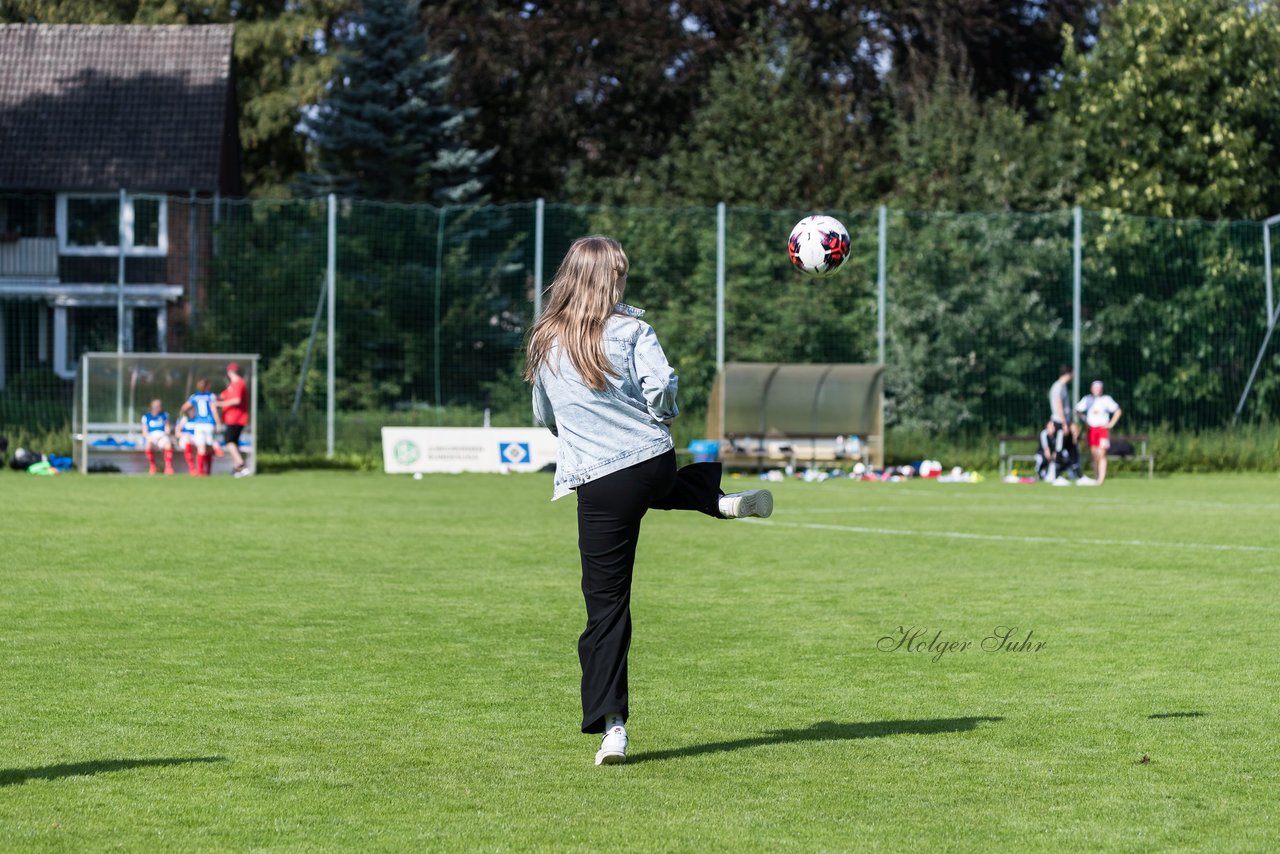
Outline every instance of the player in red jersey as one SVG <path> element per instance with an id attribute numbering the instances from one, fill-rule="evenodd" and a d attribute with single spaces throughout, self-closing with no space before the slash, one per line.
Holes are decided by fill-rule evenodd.
<path id="1" fill-rule="evenodd" d="M 227 449 L 231 455 L 234 466 L 233 472 L 235 477 L 242 477 L 251 474 L 239 449 L 239 440 L 244 427 L 248 425 L 249 418 L 247 385 L 241 374 L 239 363 L 232 362 L 227 365 L 228 387 L 219 395 L 219 405 L 222 410 L 222 418 L 224 425 L 224 438 Z"/>

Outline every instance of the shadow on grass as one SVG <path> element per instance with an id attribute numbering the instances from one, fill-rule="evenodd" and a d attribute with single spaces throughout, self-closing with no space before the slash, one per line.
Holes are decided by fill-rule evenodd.
<path id="1" fill-rule="evenodd" d="M 1154 720 L 1161 719 L 1188 718 L 1194 718 L 1203 717 L 1204 713 L 1197 711 L 1178 711 L 1180 712 L 1157 713 L 1148 715 L 1148 719 Z"/>
<path id="2" fill-rule="evenodd" d="M 14 769 L 0 769 L 0 787 L 21 784 L 31 780 L 51 780 L 76 776 L 90 776 L 136 768 L 155 767 L 163 767 L 199 763 L 213 763 L 226 761 L 225 757 L 217 756 L 200 757 L 155 758 L 145 759 L 111 759 L 69 763 L 32 768 Z"/>
<path id="3" fill-rule="evenodd" d="M 970 731 L 977 728 L 979 723 L 1002 721 L 1003 717 L 965 717 L 944 719 L 900 720 L 848 723 L 839 723 L 827 721 L 815 723 L 804 729 L 790 729 L 774 730 L 763 736 L 695 745 L 667 750 L 638 754 L 627 759 L 628 765 L 640 762 L 666 760 L 784 743 L 852 740 L 911 734 L 933 734 Z"/>

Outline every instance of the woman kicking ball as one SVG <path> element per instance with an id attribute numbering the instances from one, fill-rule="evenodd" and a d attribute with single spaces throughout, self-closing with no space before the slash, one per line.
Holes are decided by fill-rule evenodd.
<path id="1" fill-rule="evenodd" d="M 626 758 L 628 713 L 627 660 L 631 634 L 629 603 L 640 522 L 649 509 L 697 511 L 716 518 L 767 517 L 772 513 L 773 495 L 766 489 L 726 495 L 720 490 L 720 463 L 696 463 L 677 470 L 670 424 L 677 415 L 677 380 L 652 327 L 640 319 L 643 311 L 620 303 L 627 283 L 628 261 L 619 243 L 605 236 L 580 238 L 571 246 L 550 286 L 548 304 L 529 333 L 525 379 L 532 384 L 535 419 L 559 438 L 553 500 L 577 492 L 578 537 L 587 623 L 579 641 L 583 733 L 604 733 L 595 764 L 621 764 Z"/>

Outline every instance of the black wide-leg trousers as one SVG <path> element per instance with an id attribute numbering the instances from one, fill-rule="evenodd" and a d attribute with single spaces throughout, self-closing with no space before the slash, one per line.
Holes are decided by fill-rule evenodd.
<path id="1" fill-rule="evenodd" d="M 674 450 L 582 485 L 576 489 L 583 592 L 588 621 L 578 643 L 582 675 L 581 692 L 583 711 L 582 732 L 603 732 L 605 713 L 619 712 L 625 720 L 628 715 L 627 660 L 631 636 L 630 596 L 635 555 L 642 518 L 649 509 L 698 511 L 719 519 L 721 465 L 717 463 L 695 463 L 677 470 Z"/>
<path id="2" fill-rule="evenodd" d="M 1060 438 L 1060 445 L 1065 464 L 1064 469 L 1078 477 L 1081 471 L 1078 446 L 1072 435 L 1068 424 L 1052 419 Z"/>

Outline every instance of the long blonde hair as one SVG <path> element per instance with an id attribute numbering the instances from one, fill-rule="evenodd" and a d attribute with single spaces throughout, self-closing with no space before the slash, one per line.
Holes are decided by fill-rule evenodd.
<path id="1" fill-rule="evenodd" d="M 574 368 L 590 388 L 604 390 L 607 376 L 618 376 L 604 352 L 603 335 L 606 324 L 622 295 L 629 262 L 618 241 L 608 237 L 596 235 L 578 239 L 572 244 L 551 283 L 549 301 L 529 332 L 524 379 L 533 384 L 541 367 L 549 362 L 552 347 L 558 345 L 569 357 Z"/>

